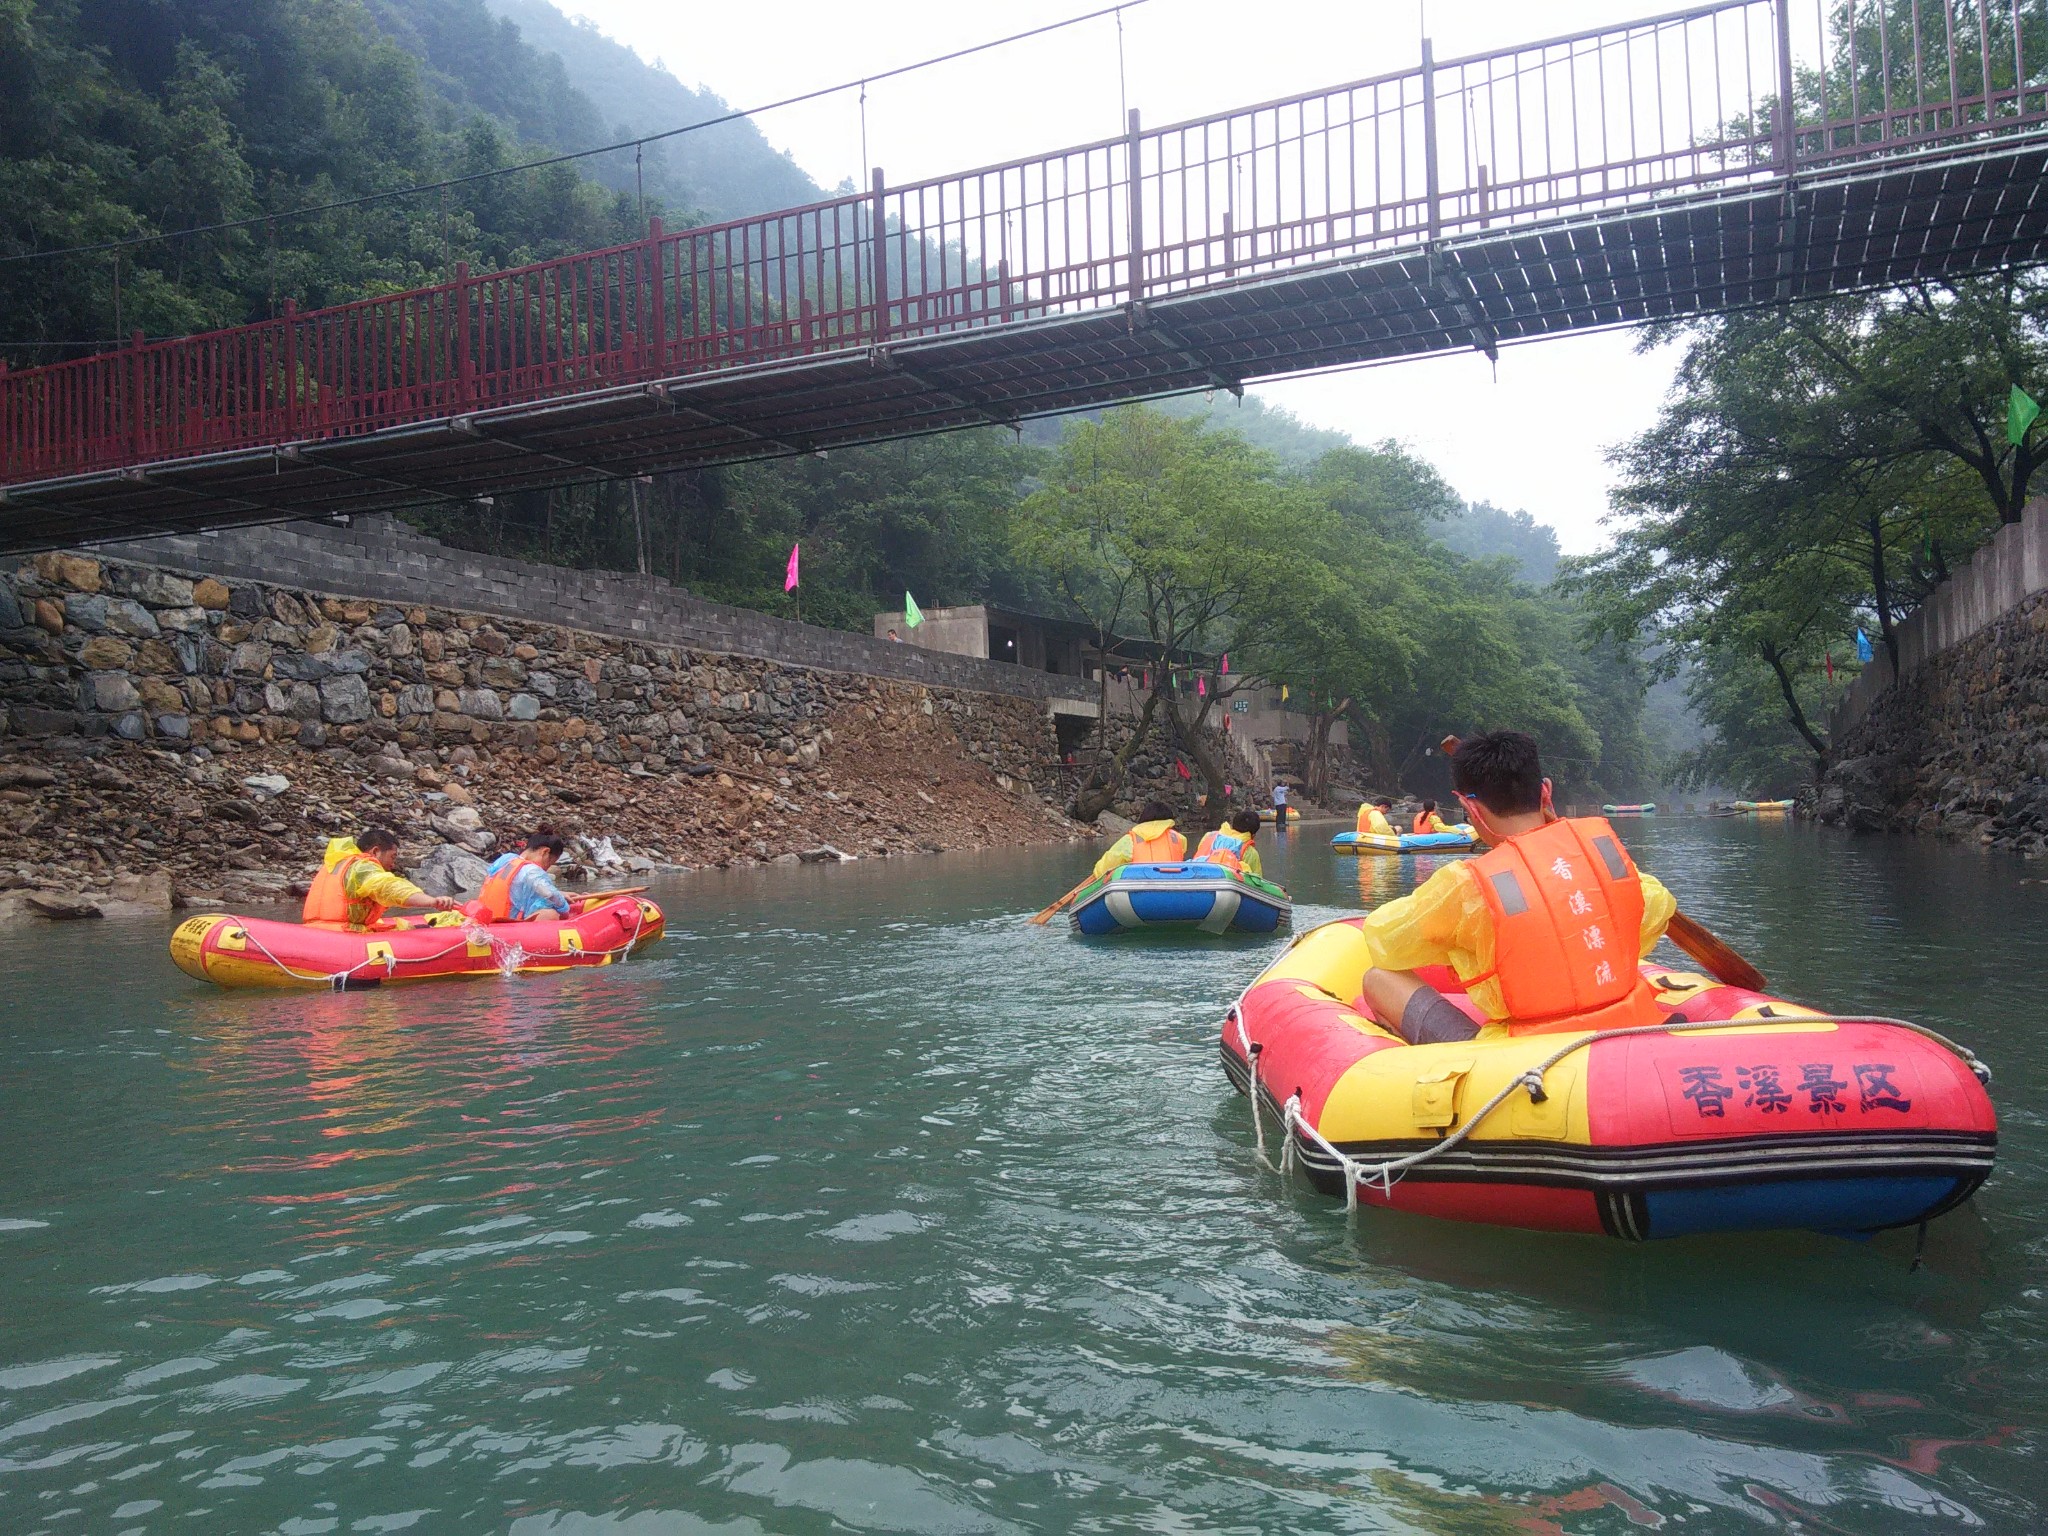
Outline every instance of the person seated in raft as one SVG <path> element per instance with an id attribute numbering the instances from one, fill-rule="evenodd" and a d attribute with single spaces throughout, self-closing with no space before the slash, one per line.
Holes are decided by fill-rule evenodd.
<path id="1" fill-rule="evenodd" d="M 1186 858 L 1186 838 L 1173 827 L 1173 812 L 1164 802 L 1154 799 L 1142 805 L 1137 822 L 1130 830 L 1114 841 L 1096 863 L 1090 878 L 1099 878 L 1127 863 L 1176 863 Z"/>
<path id="2" fill-rule="evenodd" d="M 1395 833 L 1389 816 L 1394 802 L 1389 798 L 1382 797 L 1378 800 L 1363 802 L 1359 808 L 1356 831 L 1359 836 L 1374 835 L 1391 836 Z"/>
<path id="3" fill-rule="evenodd" d="M 1452 830 L 1442 819 L 1438 812 L 1437 803 L 1432 799 L 1423 801 L 1420 809 L 1413 818 L 1412 833 L 1420 835 L 1446 833 Z"/>
<path id="4" fill-rule="evenodd" d="M 1255 810 L 1239 810 L 1221 827 L 1204 835 L 1197 847 L 1193 862 L 1216 864 L 1235 873 L 1262 876 L 1262 860 L 1254 841 L 1263 822 Z"/>
<path id="5" fill-rule="evenodd" d="M 1378 1019 L 1413 1044 L 1469 1039 L 1482 1030 L 1413 972 L 1422 965 L 1448 965 L 1496 1032 L 1523 1033 L 1614 1028 L 1658 1022 L 1664 1015 L 1636 963 L 1654 947 L 1677 909 L 1675 900 L 1660 882 L 1638 870 L 1604 818 L 1558 818 L 1535 740 L 1523 733 L 1501 730 L 1464 741 L 1450 761 L 1454 789 L 1487 853 L 1438 869 L 1410 895 L 1382 904 L 1362 922 L 1372 962 L 1360 991 Z"/>
<path id="6" fill-rule="evenodd" d="M 528 838 L 521 853 L 504 855 L 491 866 L 477 898 L 465 909 L 470 917 L 485 923 L 517 922 L 569 916 L 573 903 L 556 888 L 550 873 L 566 845 L 560 835 L 540 830 Z"/>
<path id="7" fill-rule="evenodd" d="M 387 829 L 370 826 L 351 838 L 330 839 L 320 872 L 312 881 L 302 911 L 303 925 L 355 932 L 393 929 L 402 923 L 385 921 L 386 911 L 395 908 L 459 912 L 459 904 L 448 898 L 432 896 L 394 872 L 398 849 L 398 839 Z"/>

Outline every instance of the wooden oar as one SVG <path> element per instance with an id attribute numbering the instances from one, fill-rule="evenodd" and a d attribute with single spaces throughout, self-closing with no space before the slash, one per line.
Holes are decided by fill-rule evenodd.
<path id="1" fill-rule="evenodd" d="M 1750 963 L 1704 926 L 1681 912 L 1674 912 L 1665 933 L 1677 947 L 1700 964 L 1714 977 L 1725 984 L 1762 992 L 1768 986 L 1765 977 Z"/>
<path id="2" fill-rule="evenodd" d="M 645 886 L 620 888 L 581 894 L 575 899 L 582 903 L 593 903 L 607 901 L 622 896 L 642 894 L 651 888 Z"/>
<path id="3" fill-rule="evenodd" d="M 1761 972 L 1708 929 L 1682 912 L 1675 912 L 1665 932 L 1676 947 L 1700 964 L 1717 980 L 1725 984 L 1756 991 L 1764 991 L 1768 984 Z M 1455 755 L 1462 743 L 1456 735 L 1446 735 L 1439 746 L 1447 757 Z"/>
<path id="4" fill-rule="evenodd" d="M 1030 924 L 1043 925 L 1067 906 L 1083 890 L 1094 880 L 1095 876 L 1091 873 L 1063 896 L 1029 920 Z"/>

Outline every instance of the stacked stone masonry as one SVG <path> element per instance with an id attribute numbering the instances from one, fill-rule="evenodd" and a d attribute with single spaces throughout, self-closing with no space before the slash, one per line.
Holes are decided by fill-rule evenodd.
<path id="1" fill-rule="evenodd" d="M 37 556 L 0 582 L 0 687 L 10 732 L 17 736 L 108 735 L 133 741 L 287 743 L 314 749 L 371 739 L 407 749 L 458 744 L 527 748 L 542 765 L 580 758 L 662 772 L 705 760 L 775 767 L 814 767 L 826 721 L 841 705 L 870 696 L 869 677 L 667 644 L 635 642 L 547 624 L 499 621 L 475 612 L 320 595 L 303 587 L 182 575 L 121 562 L 57 553 Z M 1044 700 L 902 682 L 888 690 L 914 695 L 953 723 L 966 754 L 999 774 L 1042 784 L 1054 778 L 1057 746 Z"/>
<path id="2" fill-rule="evenodd" d="M 1901 683 L 1885 691 L 1835 740 L 1832 765 L 1818 791 L 1817 817 L 1860 830 L 1917 830 L 2013 850 L 2033 858 L 2048 854 L 2048 592 L 2037 592 L 1954 646 L 1920 663 Z"/>
<path id="3" fill-rule="evenodd" d="M 797 623 L 691 596 L 659 578 L 548 566 L 450 548 L 382 516 L 346 528 L 308 523 L 224 530 L 103 546 L 95 553 L 120 562 L 201 576 L 367 599 L 381 607 L 446 609 L 641 642 L 977 692 L 1040 699 L 1094 700 L 1095 687 L 1079 678 L 925 650 L 863 635 Z"/>

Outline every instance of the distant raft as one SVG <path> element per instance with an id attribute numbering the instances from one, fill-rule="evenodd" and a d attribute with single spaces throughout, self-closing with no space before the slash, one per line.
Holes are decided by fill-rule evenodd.
<path id="1" fill-rule="evenodd" d="M 1795 801 L 1788 799 L 1767 801 L 1733 801 L 1729 808 L 1732 813 L 1740 815 L 1773 816 L 1787 815 L 1794 809 Z"/>
<path id="2" fill-rule="evenodd" d="M 169 944 L 173 961 L 190 976 L 228 988 L 287 988 L 355 990 L 391 985 L 503 975 L 528 975 L 612 964 L 662 936 L 666 919 L 657 904 L 632 894 L 595 903 L 569 919 L 483 925 L 473 922 L 367 932 L 348 932 L 224 914 L 195 915 L 178 926 Z"/>
<path id="3" fill-rule="evenodd" d="M 1253 1096 L 1257 1137 L 1326 1192 L 1356 1203 L 1469 1222 L 1640 1240 L 1707 1232 L 1779 1229 L 1858 1233 L 1925 1222 L 1967 1199 L 1991 1172 L 1997 1136 L 1986 1068 L 1964 1049 L 1902 1020 L 1836 1017 L 1692 973 L 1643 964 L 1667 1021 L 1614 1031 L 1487 1032 L 1473 1040 L 1416 1047 L 1376 1024 L 1359 995 L 1371 955 L 1358 917 L 1315 927 L 1253 982 L 1224 1019 L 1221 1062 L 1234 1087 Z M 1482 1017 L 1447 967 L 1420 973 L 1474 1020 Z"/>
<path id="4" fill-rule="evenodd" d="M 1235 874 L 1216 864 L 1198 863 L 1126 864 L 1084 887 L 1071 907 L 1074 932 L 1097 936 L 1142 929 L 1176 929 L 1212 933 L 1270 933 L 1291 920 L 1292 906 L 1285 890 L 1257 876 Z"/>
<path id="5" fill-rule="evenodd" d="M 1353 832 L 1341 833 L 1330 839 L 1333 850 L 1344 854 L 1400 854 L 1468 850 L 1476 846 L 1476 834 L 1470 824 L 1460 823 L 1441 833 L 1363 834 Z"/>
<path id="6" fill-rule="evenodd" d="M 1606 804 L 1601 807 L 1602 813 L 1607 817 L 1640 816 L 1653 816 L 1657 814 L 1658 809 L 1655 803 L 1645 803 L 1629 804 Z"/>

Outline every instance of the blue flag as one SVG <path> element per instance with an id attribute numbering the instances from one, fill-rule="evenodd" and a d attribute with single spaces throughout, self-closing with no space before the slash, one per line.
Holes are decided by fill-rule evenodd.
<path id="1" fill-rule="evenodd" d="M 1868 663 L 1874 658 L 1871 644 L 1860 626 L 1856 633 L 1856 651 L 1859 662 Z"/>

